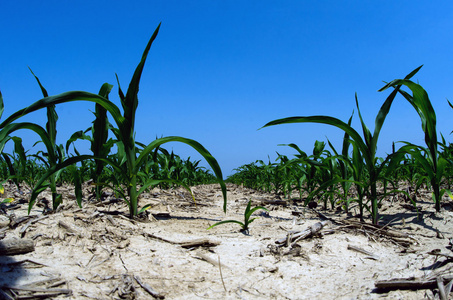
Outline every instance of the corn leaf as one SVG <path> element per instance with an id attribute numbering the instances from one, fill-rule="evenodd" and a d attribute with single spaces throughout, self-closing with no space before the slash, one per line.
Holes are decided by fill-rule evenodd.
<path id="1" fill-rule="evenodd" d="M 245 224 L 239 221 L 235 220 L 226 220 L 218 222 L 207 228 L 207 230 L 211 229 L 216 226 L 223 224 L 230 223 L 234 223 L 239 224 L 243 229 L 245 226 Z"/>
<path id="2" fill-rule="evenodd" d="M 49 137 L 45 129 L 38 125 L 33 123 L 23 122 L 25 123 L 12 123 L 3 127 L 0 131 L 0 151 L 4 148 L 6 142 L 8 141 L 7 136 L 16 131 L 22 129 L 29 129 L 37 133 L 44 144 L 48 152 L 49 158 L 50 160 L 55 162 L 56 160 L 55 152 L 53 150 L 53 145 L 49 138 Z"/>
<path id="3" fill-rule="evenodd" d="M 80 130 L 75 132 L 74 132 L 68 140 L 67 140 L 65 149 L 66 149 L 67 154 L 69 152 L 69 148 L 71 144 L 80 139 L 80 140 L 84 140 L 91 141 L 92 139 L 91 137 L 87 135 L 85 131 Z"/>
<path id="4" fill-rule="evenodd" d="M 28 211 L 29 214 L 35 202 L 37 197 L 41 192 L 47 188 L 45 181 L 56 172 L 63 169 L 82 161 L 91 159 L 98 160 L 102 160 L 114 168 L 116 172 L 122 173 L 123 171 L 120 166 L 113 161 L 109 159 L 102 157 L 98 157 L 91 155 L 79 155 L 81 156 L 71 157 L 64 161 L 50 167 L 44 175 L 39 179 L 34 188 L 31 194 Z"/>
<path id="5" fill-rule="evenodd" d="M 263 128 L 271 126 L 283 124 L 300 123 L 316 123 L 330 125 L 334 126 L 342 130 L 350 136 L 356 143 L 360 150 L 364 153 L 368 152 L 368 148 L 362 138 L 357 131 L 352 128 L 351 126 L 336 118 L 328 116 L 309 116 L 307 117 L 290 117 L 276 120 L 269 122 L 262 127 Z"/>
<path id="6" fill-rule="evenodd" d="M 106 152 L 104 145 L 106 144 L 108 137 L 108 132 L 109 124 L 107 116 L 107 110 L 100 104 L 96 103 L 95 110 L 95 118 L 92 129 L 93 139 L 91 143 L 91 150 L 95 156 L 106 156 L 109 150 L 108 148 Z M 99 95 L 107 99 L 109 94 L 113 87 L 113 86 L 107 83 L 104 83 L 99 91 Z M 100 168 L 102 169 L 102 165 Z"/>
<path id="7" fill-rule="evenodd" d="M 131 126 L 130 131 L 134 132 L 133 126 L 135 123 L 135 112 L 137 108 L 138 104 L 138 97 L 137 97 L 139 90 L 139 84 L 144 66 L 150 49 L 152 44 L 156 38 L 160 28 L 161 24 L 159 24 L 152 35 L 143 53 L 142 58 L 134 73 L 126 94 L 124 103 L 122 101 L 124 111 L 124 115 L 125 119 L 129 122 Z"/>
<path id="8" fill-rule="evenodd" d="M 19 163 L 24 166 L 25 166 L 27 158 L 26 160 L 26 157 L 25 150 L 22 143 L 22 139 L 18 137 L 12 137 L 12 139 L 14 143 L 14 152 L 18 155 L 19 159 Z"/>
<path id="9" fill-rule="evenodd" d="M 219 165 L 217 161 L 211 154 L 208 150 L 204 148 L 201 144 L 194 140 L 176 136 L 170 136 L 157 139 L 152 142 L 143 149 L 136 161 L 135 170 L 134 168 L 133 173 L 138 173 L 139 169 L 143 164 L 146 160 L 147 156 L 154 150 L 159 147 L 163 144 L 170 142 L 180 142 L 186 144 L 190 146 L 198 152 L 208 163 L 212 169 L 217 178 L 218 182 L 221 187 L 224 200 L 223 210 L 226 212 L 227 197 L 226 192 L 226 186 L 223 180 L 222 172 Z"/>
<path id="10" fill-rule="evenodd" d="M 0 203 L 4 204 L 2 203 L 12 203 L 14 200 L 14 198 L 6 198 L 0 202 Z"/>
<path id="11" fill-rule="evenodd" d="M 0 120 L 1 118 L 4 110 L 4 106 L 3 97 L 1 91 L 0 92 Z"/>
<path id="12" fill-rule="evenodd" d="M 124 124 L 124 119 L 121 114 L 121 113 L 116 105 L 107 99 L 101 96 L 92 93 L 81 91 L 71 91 L 56 95 L 43 98 L 35 102 L 29 106 L 16 112 L 11 115 L 5 120 L 0 124 L 0 129 L 13 122 L 19 118 L 28 114 L 35 111 L 54 105 L 58 105 L 58 104 L 76 101 L 87 101 L 101 104 L 112 116 L 112 117 L 118 125 Z"/>

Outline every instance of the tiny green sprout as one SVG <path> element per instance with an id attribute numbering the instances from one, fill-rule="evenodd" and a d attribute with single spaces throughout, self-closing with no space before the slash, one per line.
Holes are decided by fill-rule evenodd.
<path id="1" fill-rule="evenodd" d="M 146 211 L 152 207 L 152 205 L 150 204 L 148 204 L 146 205 L 139 210 L 138 214 L 142 214 L 141 213 Z"/>
<path id="2" fill-rule="evenodd" d="M 249 230 L 249 224 L 254 221 L 258 217 L 252 218 L 251 219 L 252 214 L 256 211 L 260 209 L 268 211 L 269 210 L 261 206 L 253 207 L 255 208 L 251 209 L 251 200 L 249 200 L 248 204 L 245 210 L 244 217 L 244 223 L 241 222 L 236 220 L 226 220 L 218 222 L 208 228 L 208 230 L 218 225 L 229 223 L 236 223 L 240 225 L 242 227 L 240 231 L 243 233 L 248 234 Z"/>
<path id="3" fill-rule="evenodd" d="M 4 200 L 0 202 L 0 204 L 9 203 L 13 202 L 15 200 L 12 198 L 8 198 L 4 199 Z"/>
<path id="4" fill-rule="evenodd" d="M 9 203 L 13 202 L 15 200 L 12 198 L 7 198 L 3 200 L 0 203 L 0 204 Z M 2 184 L 0 184 L 0 194 L 4 194 L 4 188 Z"/>

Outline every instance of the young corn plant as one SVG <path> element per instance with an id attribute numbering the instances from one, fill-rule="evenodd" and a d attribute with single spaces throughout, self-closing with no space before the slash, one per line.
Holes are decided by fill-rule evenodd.
<path id="1" fill-rule="evenodd" d="M 377 183 L 380 175 L 382 163 L 379 166 L 376 154 L 378 138 L 385 119 L 389 112 L 392 103 L 396 95 L 400 88 L 401 84 L 397 84 L 394 91 L 388 97 L 380 109 L 376 117 L 373 135 L 364 122 L 361 115 L 356 94 L 356 105 L 362 128 L 363 134 L 363 138 L 356 130 L 346 123 L 336 118 L 328 116 L 310 116 L 292 117 L 275 120 L 264 125 L 263 128 L 276 125 L 296 123 L 316 123 L 325 124 L 337 127 L 349 135 L 355 146 L 358 150 L 363 160 L 354 162 L 358 164 L 364 164 L 368 174 L 368 178 L 361 178 L 362 181 L 366 182 L 366 191 L 369 197 L 371 205 L 372 224 L 378 224 L 378 206 Z M 419 67 L 404 78 L 408 80 L 418 72 Z M 362 176 L 361 173 L 356 175 Z"/>
<path id="2" fill-rule="evenodd" d="M 90 142 L 90 149 L 95 157 L 100 157 L 107 158 L 115 142 L 112 138 L 108 139 L 108 134 L 110 126 L 107 115 L 107 111 L 101 104 L 95 103 L 95 113 L 94 111 L 95 119 L 91 127 L 84 131 L 78 131 L 74 133 L 66 143 L 66 153 L 69 153 L 69 146 L 78 140 L 86 140 Z M 100 199 L 104 182 L 102 177 L 106 163 L 103 160 L 97 159 L 94 162 L 94 169 L 91 173 L 91 178 L 95 186 L 94 191 L 97 199 Z M 110 93 L 113 87 L 112 85 L 105 83 L 101 88 L 98 94 L 108 99 Z M 74 150 L 77 155 L 81 155 L 80 154 L 74 145 Z M 90 136 L 86 134 L 91 131 L 92 135 Z"/>
<path id="3" fill-rule="evenodd" d="M 345 132 L 343 137 L 342 150 L 340 155 L 335 148 L 328 139 L 329 145 L 333 151 L 337 158 L 338 169 L 339 171 L 339 175 L 341 179 L 340 184 L 342 188 L 344 207 L 346 213 L 350 212 L 349 211 L 349 205 L 350 201 L 349 196 L 349 191 L 353 185 L 352 166 L 351 159 L 349 155 L 349 151 L 350 141 L 349 136 L 347 132 Z M 353 114 L 350 118 L 347 124 L 351 126 Z"/>
<path id="4" fill-rule="evenodd" d="M 235 220 L 226 220 L 218 222 L 208 228 L 208 230 L 214 227 L 222 224 L 231 223 L 235 223 L 240 225 L 241 227 L 240 232 L 247 234 L 249 233 L 249 225 L 258 217 L 252 218 L 251 219 L 252 214 L 256 211 L 261 209 L 262 210 L 268 211 L 267 209 L 261 206 L 253 207 L 255 208 L 251 209 L 251 201 L 250 199 L 245 210 L 244 215 L 244 222 L 242 222 Z"/>
<path id="5" fill-rule="evenodd" d="M 200 160 L 194 161 L 190 160 L 190 156 L 186 160 L 182 160 L 182 166 L 180 176 L 182 177 L 181 182 L 182 182 L 188 185 L 206 184 L 215 182 L 215 178 L 209 170 L 204 167 L 199 166 Z"/>
<path id="6" fill-rule="evenodd" d="M 329 183 L 326 188 L 323 192 L 324 204 L 324 209 L 328 210 L 327 209 L 327 202 L 329 201 L 333 210 L 335 208 L 336 188 L 337 182 L 341 179 L 337 174 L 338 169 L 337 162 L 337 157 L 333 155 L 330 151 L 324 149 L 324 155 L 322 158 L 322 166 L 320 169 L 321 183 Z"/>
<path id="7" fill-rule="evenodd" d="M 63 160 L 63 152 L 62 147 L 57 146 L 56 139 L 57 131 L 56 127 L 58 116 L 55 109 L 55 105 L 46 106 L 47 116 L 46 131 L 49 139 L 50 145 L 46 146 L 48 150 L 53 152 L 52 159 L 49 153 L 43 153 L 43 157 L 50 157 L 47 163 L 43 158 L 44 164 L 45 162 L 48 168 L 53 167 Z M 59 171 L 49 176 L 49 186 L 51 190 L 52 194 L 52 204 L 53 210 L 56 210 L 58 206 L 62 203 L 62 195 L 57 193 L 56 186 L 56 181 L 58 176 L 61 171 Z M 31 72 L 35 78 L 39 86 L 44 97 L 48 97 L 48 93 L 41 83 L 39 79 L 33 72 L 29 67 Z M 77 201 L 81 207 L 81 197 L 77 199 Z M 79 188 L 78 184 L 75 185 Z M 75 193 L 79 195 L 81 194 Z"/>
<path id="8" fill-rule="evenodd" d="M 282 144 L 278 146 L 287 146 L 293 148 L 299 153 L 295 155 L 296 159 L 292 160 L 292 164 L 293 168 L 297 168 L 294 166 L 299 166 L 299 172 L 295 172 L 296 176 L 298 176 L 296 184 L 299 188 L 299 193 L 302 200 L 303 191 L 302 190 L 306 191 L 309 195 L 314 192 L 318 183 L 317 178 L 319 175 L 319 171 L 322 166 L 320 159 L 325 147 L 325 143 L 320 141 L 315 141 L 312 155 L 309 156 L 303 151 L 295 144 Z M 305 205 L 310 201 L 311 197 L 307 197 L 305 201 Z"/>
<path id="9" fill-rule="evenodd" d="M 282 155 L 277 153 L 278 155 L 277 159 L 278 163 L 275 170 L 276 176 L 274 180 L 274 184 L 277 193 L 282 191 L 284 198 L 288 199 L 291 197 L 293 184 L 293 180 L 291 172 L 292 166 L 292 161 L 288 159 L 287 155 Z"/>
<path id="10" fill-rule="evenodd" d="M 306 173 L 306 169 L 304 165 L 299 162 L 297 158 L 291 160 L 291 166 L 290 170 L 292 181 L 292 183 L 299 194 L 299 200 L 302 201 L 303 199 L 305 189 Z"/>
<path id="11" fill-rule="evenodd" d="M 46 163 L 49 168 L 56 167 L 58 163 L 59 154 L 61 154 L 61 148 L 56 146 L 55 140 L 56 132 L 56 124 L 57 116 L 53 105 L 49 105 L 47 108 L 47 114 L 48 120 L 45 128 L 41 127 L 40 125 L 28 122 L 17 123 L 13 123 L 17 118 L 9 119 L 12 121 L 7 121 L 9 118 L 0 125 L 0 151 L 5 159 L 3 151 L 6 143 L 11 139 L 15 141 L 15 149 L 19 156 L 20 163 L 25 166 L 26 162 L 25 152 L 18 145 L 18 139 L 14 137 L 10 137 L 10 134 L 22 129 L 27 129 L 33 131 L 40 136 L 40 140 L 44 145 L 46 150 L 45 154 L 46 160 L 38 155 L 34 155 Z M 46 179 L 50 177 L 49 183 L 44 184 L 44 180 L 41 184 L 40 192 L 48 187 L 51 187 L 53 208 L 56 209 L 61 202 L 61 195 L 58 194 L 56 190 L 56 178 L 58 174 L 51 173 Z M 38 83 L 44 95 L 48 95 L 46 91 L 38 80 Z M 0 98 L 3 108 L 3 100 L 0 93 Z M 26 181 L 22 176 L 21 180 Z"/>
<path id="12" fill-rule="evenodd" d="M 449 162 L 447 168 L 445 172 L 445 185 L 446 183 L 448 189 L 451 189 L 453 177 L 453 148 L 453 144 L 447 144 L 443 135 L 441 135 L 442 139 L 442 141 L 440 144 L 442 151 L 439 156 L 441 156 Z M 452 105 L 449 102 L 450 106 Z"/>
<path id="13" fill-rule="evenodd" d="M 343 203 L 343 207 L 346 213 L 349 213 L 349 202 L 350 204 L 349 192 L 353 184 L 352 166 L 351 159 L 349 156 L 349 147 L 350 143 L 349 139 L 349 135 L 345 132 L 343 139 L 343 145 L 341 154 L 339 154 L 335 148 L 328 139 L 328 143 L 330 147 L 334 153 L 337 161 L 337 170 L 339 174 L 338 176 L 342 194 L 341 196 Z M 351 125 L 352 115 L 348 122 L 348 125 Z"/>
<path id="14" fill-rule="evenodd" d="M 436 211 L 440 211 L 441 205 L 441 199 L 444 193 L 449 191 L 439 188 L 444 177 L 449 162 L 438 154 L 438 145 L 436 123 L 436 115 L 433 107 L 427 93 L 422 86 L 409 80 L 409 77 L 404 79 L 397 79 L 390 82 L 378 91 L 383 91 L 389 88 L 395 89 L 392 93 L 397 91 L 409 102 L 419 115 L 422 125 L 422 129 L 425 135 L 425 139 L 426 147 L 424 147 L 405 142 L 405 146 L 401 147 L 398 151 L 398 158 L 407 154 L 412 156 L 423 168 L 427 174 L 433 191 L 432 195 Z M 403 85 L 410 89 L 412 94 L 398 88 Z M 420 66 L 417 71 L 423 66 Z"/>
<path id="15" fill-rule="evenodd" d="M 139 176 L 140 184 L 143 184 L 151 178 L 163 181 L 159 184 L 161 188 L 168 188 L 174 185 L 190 186 L 200 184 L 214 183 L 215 177 L 207 170 L 203 167 L 198 166 L 201 161 L 199 160 L 194 162 L 190 160 L 190 157 L 185 160 L 183 159 L 172 151 L 171 154 L 164 148 L 160 147 L 147 157 L 147 158 L 139 172 Z"/>
<path id="16" fill-rule="evenodd" d="M 358 202 L 359 210 L 359 215 L 360 221 L 364 222 L 363 216 L 365 205 L 364 199 L 367 192 L 368 188 L 367 182 L 363 180 L 366 176 L 365 175 L 366 172 L 363 158 L 361 152 L 360 148 L 353 144 L 352 158 L 351 159 L 352 174 L 355 184 L 357 194 L 357 198 L 352 201 Z"/>
<path id="17" fill-rule="evenodd" d="M 0 150 L 3 168 L 3 174 L 2 181 L 0 185 L 0 189 L 4 190 L 3 189 L 3 183 L 9 179 L 11 179 L 15 184 L 19 191 L 20 189 L 20 182 L 19 177 L 16 173 L 16 169 L 11 159 L 15 160 L 16 157 L 14 155 L 10 155 L 2 151 L 6 143 L 11 140 L 14 142 L 16 153 L 18 153 L 18 163 L 24 165 L 25 163 L 25 150 L 24 152 L 21 139 L 17 137 L 11 137 L 7 134 L 5 135 L 0 136 L 1 140 L 0 141 Z M 4 106 L 3 97 L 0 91 L 0 119 L 2 115 L 4 110 Z"/>
<path id="18" fill-rule="evenodd" d="M 0 130 L 0 149 L 2 164 L 2 174 L 3 182 L 7 180 L 12 180 L 20 192 L 20 185 L 23 181 L 29 184 L 35 180 L 37 176 L 34 176 L 37 170 L 43 170 L 36 162 L 36 157 L 33 161 L 28 158 L 35 155 L 28 155 L 23 146 L 21 138 L 14 136 L 10 136 L 10 134 L 22 129 L 28 129 L 34 131 L 39 135 L 45 135 L 45 129 L 39 126 L 36 126 L 31 123 L 22 123 L 8 126 L 2 130 Z M 13 154 L 9 154 L 3 151 L 5 146 L 10 141 L 14 142 Z M 0 119 L 3 113 L 4 109 L 3 97 L 0 91 Z"/>
<path id="19" fill-rule="evenodd" d="M 26 169 L 27 162 L 26 153 L 22 144 L 22 139 L 18 137 L 12 136 L 14 137 L 7 137 L 4 141 L 5 143 L 11 140 L 14 142 L 14 151 L 12 155 L 4 152 L 2 152 L 2 156 L 5 167 L 5 174 L 4 181 L 8 180 L 12 180 L 15 184 L 19 192 L 21 190 L 20 183 L 27 180 L 26 179 L 27 174 Z"/>
<path id="20" fill-rule="evenodd" d="M 263 190 L 269 193 L 275 189 L 274 184 L 273 185 L 274 180 L 276 164 L 272 163 L 269 158 L 269 163 L 265 164 L 262 160 L 258 160 L 254 163 L 246 164 L 234 169 L 236 172 L 228 177 L 227 181 L 237 185 L 241 185 L 245 187 L 259 190 Z"/>
<path id="21" fill-rule="evenodd" d="M 194 140 L 176 136 L 165 137 L 157 139 L 149 144 L 137 155 L 135 136 L 135 118 L 138 105 L 138 97 L 139 85 L 143 69 L 151 46 L 157 36 L 160 27 L 160 23 L 150 38 L 141 59 L 136 69 L 125 95 L 119 85 L 118 90 L 122 110 L 104 96 L 82 91 L 73 91 L 43 98 L 28 107 L 18 111 L 10 116 L 0 124 L 0 130 L 14 126 L 14 121 L 27 114 L 41 109 L 68 102 L 79 101 L 89 101 L 100 105 L 108 112 L 114 121 L 116 126 L 114 130 L 117 140 L 119 162 L 106 157 L 91 155 L 79 155 L 71 157 L 60 163 L 51 167 L 48 171 L 38 182 L 32 192 L 29 207 L 29 213 L 33 206 L 39 193 L 47 187 L 43 183 L 57 171 L 66 167 L 85 160 L 99 160 L 110 166 L 117 172 L 124 174 L 126 192 L 122 195 L 129 207 L 130 216 L 134 217 L 142 211 L 148 208 L 148 205 L 139 210 L 138 201 L 138 196 L 150 186 L 158 184 L 159 180 L 150 180 L 137 190 L 138 172 L 146 160 L 147 156 L 163 144 L 170 142 L 179 142 L 187 144 L 201 154 L 211 167 L 214 172 L 222 190 L 224 201 L 223 208 L 226 212 L 226 188 L 220 167 L 214 157 L 201 144 Z"/>

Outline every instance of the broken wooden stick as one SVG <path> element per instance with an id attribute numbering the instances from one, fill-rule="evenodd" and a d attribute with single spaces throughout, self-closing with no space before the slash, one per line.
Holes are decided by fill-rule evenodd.
<path id="1" fill-rule="evenodd" d="M 37 216 L 22 216 L 24 217 L 12 218 L 14 217 L 10 218 L 10 220 L 9 227 L 13 229 L 17 227 L 20 224 L 32 218 L 34 218 Z"/>
<path id="2" fill-rule="evenodd" d="M 441 276 L 440 276 L 436 278 L 436 282 L 438 287 L 440 298 L 440 300 L 448 300 L 447 296 L 445 292 L 445 286 L 443 282 L 443 280 Z"/>
<path id="3" fill-rule="evenodd" d="M 21 286 L 16 286 L 12 285 L 12 286 L 5 285 L 0 288 L 4 289 L 8 289 L 16 291 L 20 291 L 30 293 L 36 293 L 34 294 L 29 294 L 26 296 L 33 296 L 28 298 L 29 299 L 47 298 L 51 297 L 55 297 L 62 294 L 68 295 L 72 295 L 72 290 L 68 289 L 60 289 L 54 288 L 56 289 L 42 288 L 33 287 Z M 24 298 L 15 298 L 18 299 L 26 299 Z"/>
<path id="4" fill-rule="evenodd" d="M 16 261 L 6 264 L 6 265 L 10 267 L 13 266 L 21 265 L 23 269 L 24 268 L 35 268 L 48 267 L 48 266 L 39 262 L 29 259 L 26 259 L 22 260 Z"/>
<path id="5" fill-rule="evenodd" d="M 411 289 L 415 290 L 422 289 L 431 289 L 439 287 L 437 283 L 437 278 L 425 279 L 418 279 L 411 277 L 413 278 L 394 279 L 377 281 L 374 286 L 378 289 L 392 290 L 401 289 Z M 451 275 L 442 276 L 443 282 L 448 282 L 453 280 L 453 274 Z"/>
<path id="6" fill-rule="evenodd" d="M 153 238 L 167 243 L 179 245 L 184 248 L 188 248 L 201 247 L 199 246 L 206 247 L 213 247 L 219 245 L 221 242 L 209 240 L 210 239 L 196 239 L 191 241 L 179 242 L 160 237 L 153 234 L 147 232 L 143 232 L 143 235 L 147 237 Z"/>
<path id="7" fill-rule="evenodd" d="M 451 280 L 450 281 L 447 285 L 446 284 L 445 291 L 446 295 L 449 295 L 452 289 L 453 285 L 453 279 Z"/>
<path id="8" fill-rule="evenodd" d="M 220 266 L 223 268 L 231 269 L 231 268 L 223 264 L 219 264 L 219 261 L 213 259 L 200 252 L 197 252 L 196 254 L 200 259 L 205 261 L 213 265 L 214 266 Z"/>
<path id="9" fill-rule="evenodd" d="M 276 241 L 276 244 L 282 244 L 290 242 L 294 243 L 300 240 L 317 234 L 325 225 L 329 223 L 328 221 L 322 221 L 316 223 L 304 230 L 299 232 L 289 232 L 287 236 L 287 237 L 280 239 Z"/>
<path id="10" fill-rule="evenodd" d="M 437 256 L 441 256 L 447 258 L 449 260 L 453 260 L 453 255 L 445 254 L 440 252 L 440 249 L 436 249 L 434 250 L 433 250 L 427 253 L 427 254 Z"/>
<path id="11" fill-rule="evenodd" d="M 20 230 L 19 233 L 21 237 L 25 237 L 24 236 L 29 226 L 37 222 L 49 217 L 48 215 L 45 215 L 38 218 L 33 218 L 28 221 Z"/>
<path id="12" fill-rule="evenodd" d="M 69 232 L 77 235 L 81 237 L 82 237 L 82 231 L 79 229 L 64 222 L 65 221 L 60 220 L 58 223 L 59 226 L 63 228 Z"/>
<path id="13" fill-rule="evenodd" d="M 220 242 L 207 239 L 197 239 L 195 240 L 194 240 L 186 242 L 181 242 L 177 244 L 179 244 L 184 248 L 203 247 L 212 247 L 216 246 L 220 244 Z"/>
<path id="14" fill-rule="evenodd" d="M 11 255 L 28 253 L 34 251 L 34 244 L 33 240 L 29 239 L 14 239 L 10 238 L 12 239 L 4 239 L 0 241 L 0 255 Z"/>
<path id="15" fill-rule="evenodd" d="M 149 294 L 155 298 L 160 299 L 164 299 L 165 297 L 164 295 L 157 292 L 148 284 L 143 282 L 139 276 L 135 275 L 134 274 L 134 278 L 141 287 L 146 290 Z"/>
<path id="16" fill-rule="evenodd" d="M 376 255 L 370 252 L 358 247 L 352 245 L 348 245 L 347 248 L 347 249 L 356 251 L 357 252 L 364 254 L 368 256 L 367 258 L 369 258 L 375 260 L 379 260 L 379 256 Z"/>

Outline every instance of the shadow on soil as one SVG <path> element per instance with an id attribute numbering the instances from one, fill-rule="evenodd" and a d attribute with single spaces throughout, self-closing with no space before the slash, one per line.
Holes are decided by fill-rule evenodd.
<path id="1" fill-rule="evenodd" d="M 14 257 L 8 256 L 0 255 L 0 270 L 1 274 L 0 279 L 0 299 L 12 299 L 7 297 L 5 293 L 10 287 L 14 287 L 20 278 L 26 276 L 26 271 L 22 265 L 22 261 L 17 261 Z M 0 241 L 0 247 L 3 247 L 2 241 Z"/>

